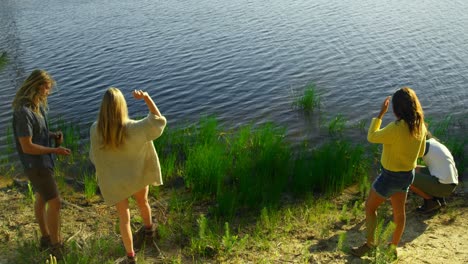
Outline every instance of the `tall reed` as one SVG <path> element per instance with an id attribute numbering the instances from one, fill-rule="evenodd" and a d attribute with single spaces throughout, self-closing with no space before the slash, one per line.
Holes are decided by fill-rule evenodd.
<path id="1" fill-rule="evenodd" d="M 312 112 L 315 108 L 320 106 L 320 99 L 316 91 L 316 85 L 312 83 L 307 86 L 306 87 L 303 93 L 303 95 L 296 98 L 294 102 L 293 101 L 293 106 L 306 112 Z"/>
<path id="2" fill-rule="evenodd" d="M 370 161 L 365 155 L 364 147 L 360 145 L 353 145 L 349 142 L 344 140 L 337 140 L 326 143 L 318 148 L 307 151 L 303 150 L 295 160 L 291 183 L 292 187 L 292 192 L 300 196 L 312 191 L 323 193 L 335 193 L 339 192 L 352 183 L 362 181 L 367 173 L 367 169 L 370 165 Z"/>
<path id="3" fill-rule="evenodd" d="M 95 196 L 98 186 L 97 180 L 95 176 L 89 173 L 85 173 L 83 177 L 84 181 L 84 191 L 85 197 L 89 200 Z"/>
<path id="4" fill-rule="evenodd" d="M 0 70 L 1 70 L 7 65 L 8 61 L 8 57 L 6 52 L 2 52 L 2 54 L 0 56 Z"/>

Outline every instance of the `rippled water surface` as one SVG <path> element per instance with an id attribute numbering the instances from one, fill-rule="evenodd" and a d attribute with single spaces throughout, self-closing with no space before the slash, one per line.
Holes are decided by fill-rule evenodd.
<path id="1" fill-rule="evenodd" d="M 323 104 L 322 109 L 327 119 L 342 113 L 351 123 L 377 115 L 382 100 L 399 86 L 408 85 L 415 89 L 420 98 L 427 116 L 440 118 L 447 115 L 466 117 L 468 100 L 468 1 L 428 0 L 424 1 L 386 0 L 377 1 L 369 0 L 232 0 L 228 1 L 208 0 L 79 0 L 1 0 L 0 5 L 0 51 L 6 51 L 10 62 L 0 73 L 0 118 L 2 135 L 11 116 L 10 105 L 16 90 L 33 68 L 47 69 L 56 80 L 58 90 L 49 97 L 50 113 L 52 117 L 62 116 L 66 120 L 88 124 L 95 119 L 103 91 L 110 86 L 120 87 L 128 96 L 132 89 L 144 89 L 150 92 L 171 126 L 198 120 L 201 115 L 214 114 L 224 123 L 232 125 L 273 121 L 288 128 L 289 134 L 301 137 L 308 125 L 303 116 L 291 107 L 292 102 L 308 83 L 315 83 Z M 127 96 L 131 116 L 146 114 L 144 102 L 136 102 Z"/>

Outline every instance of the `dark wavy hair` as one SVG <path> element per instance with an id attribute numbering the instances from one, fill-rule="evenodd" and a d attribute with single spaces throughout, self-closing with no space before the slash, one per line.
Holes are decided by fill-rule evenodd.
<path id="1" fill-rule="evenodd" d="M 418 138 L 421 136 L 422 128 L 424 124 L 424 114 L 421 105 L 415 91 L 408 87 L 404 87 L 394 92 L 392 99 L 393 110 L 399 121 L 404 120 L 407 124 L 409 128 L 411 136 Z"/>

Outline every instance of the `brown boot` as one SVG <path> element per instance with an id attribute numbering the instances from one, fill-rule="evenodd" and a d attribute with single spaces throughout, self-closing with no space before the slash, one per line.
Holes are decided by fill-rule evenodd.
<path id="1" fill-rule="evenodd" d="M 53 245 L 49 248 L 50 254 L 56 257 L 57 260 L 62 260 L 65 255 L 65 247 L 63 243 L 58 243 L 54 245 Z"/>
<path id="2" fill-rule="evenodd" d="M 52 245 L 52 243 L 50 237 L 51 236 L 42 236 L 40 239 L 39 247 L 41 251 L 49 249 Z"/>
<path id="3" fill-rule="evenodd" d="M 439 209 L 441 206 L 440 202 L 436 199 L 424 199 L 424 204 L 416 209 L 418 212 L 426 214 L 427 213 L 433 212 Z"/>
<path id="4" fill-rule="evenodd" d="M 154 240 L 155 239 L 159 237 L 159 235 L 157 231 L 157 224 L 153 223 L 150 229 L 143 226 L 136 232 L 134 239 L 134 248 L 139 250 L 140 249 L 144 246 L 150 245 Z"/>
<path id="5" fill-rule="evenodd" d="M 364 243 L 364 244 L 358 247 L 355 247 L 351 248 L 350 253 L 355 256 L 360 257 L 361 257 L 367 254 L 374 252 L 375 248 L 375 246 L 370 246 L 366 243 Z"/>

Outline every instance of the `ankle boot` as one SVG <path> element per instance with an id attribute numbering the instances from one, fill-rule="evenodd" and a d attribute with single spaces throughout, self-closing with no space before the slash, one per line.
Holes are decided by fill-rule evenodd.
<path id="1" fill-rule="evenodd" d="M 440 202 L 436 199 L 435 198 L 431 199 L 424 199 L 424 205 L 421 206 L 417 208 L 417 211 L 421 213 L 429 213 L 439 209 L 441 206 Z"/>

